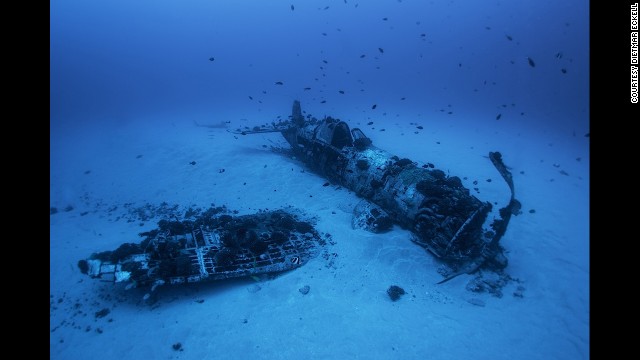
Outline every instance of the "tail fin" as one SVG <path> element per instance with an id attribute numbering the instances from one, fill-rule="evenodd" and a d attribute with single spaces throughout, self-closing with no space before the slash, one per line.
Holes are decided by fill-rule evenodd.
<path id="1" fill-rule="evenodd" d="M 291 119 L 294 125 L 298 127 L 303 127 L 304 125 L 304 118 L 302 114 L 300 102 L 299 100 L 294 100 L 294 102 L 292 108 L 292 112 Z"/>

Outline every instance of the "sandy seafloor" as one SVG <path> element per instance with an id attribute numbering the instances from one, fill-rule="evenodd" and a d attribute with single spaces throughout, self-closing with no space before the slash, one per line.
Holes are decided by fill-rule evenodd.
<path id="1" fill-rule="evenodd" d="M 487 157 L 488 151 L 500 151 L 513 172 L 517 198 L 523 203 L 523 214 L 513 218 L 502 242 L 510 262 L 507 271 L 514 279 L 503 290 L 503 297 L 469 291 L 464 287 L 474 277 L 466 274 L 439 286 L 438 263 L 432 255 L 410 241 L 410 233 L 396 226 L 389 233 L 377 234 L 351 229 L 351 211 L 360 199 L 344 188 L 323 185 L 326 181 L 295 160 L 269 150 L 272 145 L 288 146 L 279 134 L 236 136 L 221 128 L 196 127 L 193 123 L 217 124 L 221 119 L 174 116 L 135 119 L 107 124 L 51 130 L 50 206 L 60 211 L 50 216 L 50 358 L 55 359 L 540 359 L 589 359 L 589 139 L 581 132 L 573 134 L 544 129 L 521 129 L 500 121 L 474 128 L 460 121 L 401 119 L 379 120 L 369 127 L 363 119 L 350 120 L 347 114 L 330 114 L 362 128 L 378 147 L 421 164 L 430 162 L 440 169 L 460 177 L 469 189 L 478 180 L 478 199 L 504 205 L 510 196 L 506 185 Z M 331 234 L 336 244 L 327 246 L 331 258 L 316 257 L 297 270 L 259 281 L 249 278 L 161 288 L 153 305 L 143 304 L 141 290 L 124 290 L 124 285 L 101 282 L 81 274 L 75 264 L 95 251 L 112 250 L 124 242 L 139 242 L 138 233 L 155 228 L 159 217 L 142 221 L 134 214 L 145 205 L 155 209 L 164 202 L 182 209 L 225 205 L 241 214 L 293 206 L 317 217 L 317 230 Z M 385 292 L 390 285 L 399 285 L 408 293 L 393 303 Z M 230 128 L 262 122 L 231 119 Z M 101 319 L 94 314 L 106 307 L 111 312 Z M 523 297 L 513 296 L 518 285 L 524 287 Z M 289 115 L 290 103 L 283 103 L 282 116 Z M 308 285 L 311 291 L 305 296 L 297 289 Z M 182 352 L 171 348 L 181 342 Z M 415 122 L 425 127 L 416 131 Z"/>

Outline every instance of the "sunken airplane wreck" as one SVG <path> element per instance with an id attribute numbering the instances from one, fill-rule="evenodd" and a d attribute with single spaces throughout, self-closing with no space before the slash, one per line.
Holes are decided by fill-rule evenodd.
<path id="1" fill-rule="evenodd" d="M 262 127 L 232 131 L 241 135 L 280 132 L 290 145 L 295 156 L 330 181 L 348 188 L 364 199 L 354 210 L 353 226 L 383 233 L 396 223 L 412 232 L 412 241 L 427 249 L 449 266 L 450 270 L 440 284 L 464 273 L 472 273 L 481 268 L 501 271 L 508 263 L 499 241 L 504 235 L 511 217 L 520 213 L 521 204 L 515 198 L 512 175 L 504 164 L 500 152 L 490 152 L 489 158 L 509 186 L 512 194 L 509 203 L 499 210 L 500 218 L 491 221 L 487 218 L 493 206 L 474 197 L 456 176 L 451 177 L 432 166 L 420 166 L 408 159 L 401 159 L 373 146 L 371 140 L 358 128 L 350 129 L 345 122 L 329 117 L 319 120 L 309 116 L 304 120 L 299 102 L 295 101 L 290 119 Z M 249 215 L 231 216 L 222 208 L 211 208 L 192 220 L 159 221 L 157 230 L 139 234 L 146 238 L 140 243 L 125 243 L 115 250 L 96 253 L 77 263 L 82 273 L 109 282 L 127 282 L 134 287 L 150 287 L 152 291 L 162 284 L 179 284 L 280 272 L 297 268 L 317 254 L 330 238 L 328 234 L 323 235 L 314 228 L 315 220 L 293 209 L 264 211 Z"/>
<path id="2" fill-rule="evenodd" d="M 300 102 L 294 100 L 292 114 L 288 120 L 260 127 L 237 129 L 234 133 L 242 135 L 275 132 L 281 133 L 292 148 L 293 154 L 316 172 L 334 183 L 348 188 L 367 201 L 355 208 L 353 224 L 375 232 L 382 232 L 389 229 L 392 223 L 396 223 L 412 232 L 412 241 L 427 249 L 448 265 L 450 270 L 440 284 L 466 272 L 470 274 L 483 267 L 498 271 L 507 267 L 507 259 L 499 242 L 505 233 L 511 217 L 520 213 L 521 204 L 516 200 L 512 175 L 503 162 L 500 152 L 489 152 L 489 158 L 510 188 L 511 194 L 509 203 L 499 210 L 500 217 L 491 222 L 488 218 L 492 205 L 473 196 L 457 176 L 449 176 L 430 165 L 419 166 L 408 158 L 401 159 L 372 145 L 372 141 L 358 128 L 350 129 L 346 122 L 329 117 L 319 120 L 308 115 L 306 120 L 302 114 Z"/>

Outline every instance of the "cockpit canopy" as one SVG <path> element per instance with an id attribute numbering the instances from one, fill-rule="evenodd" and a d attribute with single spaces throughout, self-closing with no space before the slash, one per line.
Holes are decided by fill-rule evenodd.
<path id="1" fill-rule="evenodd" d="M 350 129 L 347 123 L 327 116 L 323 121 L 315 130 L 314 136 L 316 140 L 326 143 L 340 149 L 346 146 L 354 146 L 360 149 L 366 148 L 367 146 L 371 144 L 371 140 L 358 128 Z"/>
<path id="2" fill-rule="evenodd" d="M 343 121 L 327 117 L 323 121 L 315 130 L 315 139 L 340 149 L 346 146 L 353 146 L 353 139 L 348 125 Z"/>

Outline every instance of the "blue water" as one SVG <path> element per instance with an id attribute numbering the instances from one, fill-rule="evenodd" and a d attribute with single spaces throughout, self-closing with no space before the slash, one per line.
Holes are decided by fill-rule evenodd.
<path id="1" fill-rule="evenodd" d="M 287 0 L 88 1 L 60 0 L 50 2 L 51 206 L 61 209 L 51 220 L 51 300 L 68 315 L 52 309 L 50 352 L 53 359 L 120 357 L 209 358 L 300 358 L 458 358 L 589 359 L 588 247 L 589 35 L 588 1 L 559 1 Z M 292 318 L 281 308 L 282 323 L 272 324 L 277 332 L 288 331 L 300 310 L 316 321 L 293 326 L 291 345 L 282 339 L 256 340 L 270 331 L 266 314 L 262 326 L 249 331 L 252 339 L 244 339 L 239 319 L 248 314 L 218 315 L 216 325 L 234 340 L 230 352 L 206 350 L 208 331 L 177 315 L 194 307 L 187 295 L 170 294 L 169 311 L 159 315 L 133 303 L 119 305 L 138 332 L 128 335 L 123 316 L 103 326 L 104 334 L 78 320 L 79 328 L 61 320 L 76 317 L 71 298 L 83 299 L 99 288 L 72 269 L 77 259 L 136 239 L 137 224 L 107 223 L 107 208 L 130 201 L 208 205 L 215 201 L 249 212 L 271 203 L 288 204 L 274 193 L 246 193 L 237 183 L 243 174 L 256 183 L 283 183 L 302 191 L 314 178 L 286 179 L 297 165 L 260 150 L 278 137 L 249 140 L 219 159 L 197 141 L 221 141 L 226 134 L 192 126 L 194 121 L 209 124 L 255 125 L 287 117 L 295 99 L 300 100 L 305 111 L 317 117 L 331 115 L 362 126 L 381 148 L 425 162 L 438 160 L 454 173 L 492 170 L 490 165 L 476 161 L 490 150 L 503 150 L 507 164 L 513 166 L 517 191 L 527 217 L 516 217 L 506 237 L 511 271 L 526 283 L 528 305 L 508 294 L 502 299 L 486 298 L 487 308 L 469 305 L 464 282 L 428 290 L 416 279 L 424 306 L 389 308 L 384 294 L 392 275 L 385 279 L 379 301 L 368 304 L 366 293 L 350 299 L 348 291 L 336 290 L 340 299 L 328 295 L 307 306 L 290 302 Z M 213 294 L 211 288 L 193 290 L 202 298 L 220 296 L 216 306 L 234 312 L 234 288 L 241 288 L 238 299 L 252 303 L 244 284 L 229 284 Z M 293 205 L 332 214 L 352 195 L 345 192 L 340 199 L 332 196 L 321 205 L 312 205 L 307 194 Z M 198 165 L 212 159 L 212 171 L 225 167 L 227 176 L 210 180 L 190 167 L 174 169 L 194 160 L 191 151 L 199 150 Z M 268 285 L 263 285 L 264 302 L 289 303 L 282 292 L 268 293 Z M 147 316 L 164 329 L 151 338 L 143 336 Z M 410 273 L 417 279 L 416 268 L 404 269 L 394 256 L 382 260 L 396 266 L 394 274 Z M 305 273 L 315 279 L 311 294 L 323 285 L 328 272 Z M 422 257 L 407 241 L 407 248 L 391 251 L 396 256 Z M 409 138 L 421 123 L 435 139 Z M 97 239 L 110 232 L 123 237 L 84 242 L 77 239 L 90 235 Z M 212 193 L 195 195 L 188 189 L 210 184 Z M 70 204 L 89 215 L 79 217 L 61 210 Z M 162 174 L 183 171 L 190 177 L 171 179 Z M 186 342 L 182 352 L 169 348 L 174 341 Z M 399 318 L 408 324 L 395 330 L 389 325 Z M 161 146 L 145 139 L 172 138 Z M 365 265 L 369 250 L 356 248 Z M 437 297 L 436 313 L 424 313 Z M 243 170 L 244 159 L 260 169 Z M 384 237 L 369 239 L 385 249 Z M 181 327 L 157 317 L 174 317 Z M 435 272 L 428 263 L 423 270 L 436 278 Z M 226 179 L 235 181 L 215 194 Z M 281 171 L 260 173 L 268 165 Z M 483 193 L 496 195 L 499 184 Z M 502 331 L 499 336 L 483 336 L 490 331 Z M 527 212 L 535 207 L 537 219 Z M 501 180 L 495 173 L 492 187 Z M 280 290 L 287 283 L 273 283 Z M 305 356 L 304 347 L 314 350 Z"/>
<path id="2" fill-rule="evenodd" d="M 501 112 L 506 119 L 531 120 L 531 127 L 548 125 L 588 133 L 589 56 L 588 49 L 588 6 L 584 1 L 467 2 L 463 1 L 337 1 L 189 1 L 178 4 L 172 1 L 124 1 L 88 2 L 66 1 L 51 2 L 51 118 L 53 122 L 109 119 L 125 115 L 190 111 L 210 112 L 217 107 L 241 107 L 249 111 L 280 111 L 279 103 L 284 99 L 298 98 L 312 110 L 344 113 L 345 108 L 369 113 L 372 104 L 377 104 L 377 113 L 415 114 L 451 105 L 457 114 L 472 114 L 479 119 L 493 120 Z M 535 67 L 528 66 L 528 57 L 534 61 Z"/>

